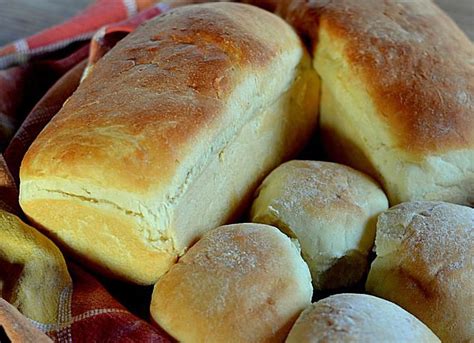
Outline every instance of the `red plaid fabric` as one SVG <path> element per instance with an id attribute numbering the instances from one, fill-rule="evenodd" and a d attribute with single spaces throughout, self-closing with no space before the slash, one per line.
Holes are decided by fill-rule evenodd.
<path id="1" fill-rule="evenodd" d="M 62 24 L 43 31 L 30 37 L 0 48 L 0 151 L 2 151 L 22 121 L 36 103 L 61 75 L 88 55 L 89 51 L 89 40 L 96 34 L 92 41 L 90 57 L 92 62 L 96 61 L 119 39 L 132 30 L 143 21 L 151 18 L 167 10 L 169 6 L 163 3 L 159 3 L 153 6 L 156 0 L 99 0 L 81 13 Z M 57 56 L 63 54 L 72 43 L 80 46 L 76 51 L 66 57 L 58 58 Z M 124 21 L 120 21 L 145 8 L 149 9 Z M 21 66 L 11 67 L 22 62 Z M 103 39 L 107 35 L 109 39 Z"/>
<path id="2" fill-rule="evenodd" d="M 24 154 L 34 139 L 78 86 L 85 67 L 94 63 L 120 39 L 142 22 L 167 10 L 170 6 L 163 4 L 153 5 L 153 0 L 99 0 L 82 13 L 64 24 L 42 32 L 25 40 L 29 49 L 18 49 L 22 45 L 17 43 L 0 49 L 0 62 L 4 67 L 29 59 L 28 63 L 0 70 L 0 151 L 5 150 L 0 156 L 0 208 L 21 216 L 21 210 L 18 204 L 18 196 L 19 168 Z M 57 342 L 168 342 L 172 340 L 163 331 L 147 322 L 148 317 L 138 318 L 113 298 L 95 278 L 74 264 L 69 264 L 69 269 L 73 282 L 73 289 L 64 289 L 60 301 L 59 315 L 55 324 L 31 322 Z M 66 45 L 92 37 L 92 41 L 85 41 L 78 45 L 72 53 L 63 58 Z M 146 7 L 148 9 L 125 21 L 119 21 Z M 2 324 L 2 317 L 0 312 L 0 327 Z"/>
<path id="3" fill-rule="evenodd" d="M 73 282 L 73 289 L 65 289 L 60 304 L 60 315 L 56 324 L 46 325 L 31 321 L 37 328 L 46 333 L 57 342 L 172 342 L 171 338 L 162 330 L 151 325 L 135 316 L 110 295 L 107 291 L 96 279 L 76 265 L 71 263 L 69 269 Z"/>
<path id="4" fill-rule="evenodd" d="M 15 180 L 18 184 L 18 175 L 22 157 L 34 139 L 54 115 L 61 107 L 64 102 L 74 91 L 78 85 L 86 63 L 79 63 L 88 55 L 88 66 L 90 67 L 102 57 L 115 43 L 137 27 L 141 23 L 160 14 L 169 9 L 168 5 L 159 3 L 152 7 L 125 21 L 108 25 L 101 28 L 93 37 L 89 44 L 80 49 L 66 58 L 59 61 L 50 62 L 50 64 L 60 64 L 59 70 L 70 70 L 67 74 L 49 89 L 45 95 L 34 107 L 23 122 L 10 142 L 4 153 L 5 159 L 12 175 L 14 175 Z M 7 90 L 7 86 L 3 89 Z"/>
<path id="5" fill-rule="evenodd" d="M 40 32 L 30 37 L 16 41 L 0 49 L 0 70 L 16 64 L 24 63 L 34 57 L 42 56 L 48 53 L 60 50 L 74 42 L 87 40 L 91 38 L 98 29 L 108 24 L 120 21 L 135 15 L 140 11 L 154 4 L 157 0 L 98 0 L 78 15 L 63 23 Z"/>
<path id="6" fill-rule="evenodd" d="M 0 342 L 6 341 L 21 342 L 51 343 L 52 342 L 50 338 L 40 331 L 14 307 L 10 304 L 1 298 L 0 299 Z"/>

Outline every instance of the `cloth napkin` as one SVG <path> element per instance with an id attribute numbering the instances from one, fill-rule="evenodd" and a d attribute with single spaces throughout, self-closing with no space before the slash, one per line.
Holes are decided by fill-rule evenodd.
<path id="1" fill-rule="evenodd" d="M 40 331 L 14 307 L 0 297 L 0 342 L 7 341 L 7 339 L 14 342 L 41 343 L 49 343 L 53 341 L 50 338 Z"/>
<path id="2" fill-rule="evenodd" d="M 78 15 L 64 23 L 8 45 L 0 49 L 0 86 L 0 208 L 17 215 L 26 222 L 18 203 L 19 168 L 24 154 L 34 139 L 78 86 L 85 68 L 90 67 L 108 51 L 119 40 L 141 23 L 174 7 L 186 4 L 193 1 L 172 1 L 156 3 L 152 0 L 98 0 Z M 105 288 L 97 278 L 66 257 L 69 272 L 74 285 L 64 292 L 60 299 L 56 323 L 42 323 L 24 318 L 0 302 L 0 334 L 11 334 L 10 338 L 23 337 L 26 342 L 34 330 L 26 324 L 31 324 L 58 342 L 171 342 L 171 338 L 155 324 L 148 323 L 148 315 L 141 314 L 141 318 L 133 314 L 111 295 L 115 281 L 103 280 L 109 286 Z M 131 299 L 122 298 L 124 303 L 132 304 L 139 297 L 131 295 Z M 0 268 L 0 296 L 3 275 Z M 133 293 L 133 286 L 128 286 L 128 293 Z M 0 226 L 0 239 L 4 233 Z M 2 261 L 2 254 L 0 250 L 0 266 Z"/>

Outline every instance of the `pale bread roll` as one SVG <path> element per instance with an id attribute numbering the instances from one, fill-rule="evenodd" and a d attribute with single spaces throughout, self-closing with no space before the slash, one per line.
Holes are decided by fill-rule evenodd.
<path id="1" fill-rule="evenodd" d="M 59 249 L 47 238 L 35 229 L 24 223 L 16 216 L 7 212 L 0 210 L 0 296 L 16 307 L 24 316 L 44 324 L 55 324 L 59 319 L 59 311 L 61 299 L 72 289 L 72 282 L 63 256 Z"/>
<path id="2" fill-rule="evenodd" d="M 273 225 L 292 237 L 296 238 L 301 246 L 302 254 L 311 271 L 313 284 L 316 289 L 331 289 L 349 286 L 359 281 L 367 270 L 368 254 L 374 243 L 376 218 L 379 213 L 387 209 L 388 201 L 380 186 L 368 176 L 349 167 L 329 162 L 303 161 L 294 160 L 283 164 L 274 170 L 264 181 L 259 189 L 251 210 L 251 221 Z"/>
<path id="3" fill-rule="evenodd" d="M 291 240 L 274 227 L 258 224 L 236 224 L 220 227 L 209 232 L 188 251 L 155 285 L 151 305 L 152 318 L 173 337 L 182 342 L 280 342 L 284 340 L 294 322 L 302 310 L 311 303 L 312 291 L 310 273 L 297 248 Z"/>
<path id="4" fill-rule="evenodd" d="M 388 301 L 373 296 L 360 294 L 337 294 L 321 300 L 313 304 L 303 311 L 293 327 L 286 341 L 288 343 L 303 343 L 334 342 L 347 343 L 351 342 L 378 343 L 382 342 L 391 343 L 409 343 L 413 342 L 422 343 L 441 343 L 437 337 L 428 327 L 415 317 L 400 307 Z"/>
<path id="5" fill-rule="evenodd" d="M 395 302 L 420 319 L 434 331 L 443 342 L 466 342 L 474 340 L 474 278 L 473 267 L 474 245 L 474 209 L 458 205 L 439 202 L 413 202 L 398 205 L 381 214 L 377 222 L 376 247 L 377 256 L 371 267 L 366 286 L 368 292 Z"/>
<path id="6" fill-rule="evenodd" d="M 233 220 L 246 209 L 253 193 L 265 175 L 283 161 L 294 155 L 307 141 L 316 125 L 319 100 L 319 80 L 299 38 L 289 25 L 275 15 L 249 5 L 226 3 L 215 3 L 181 7 L 147 22 L 121 41 L 97 63 L 72 96 L 30 147 L 21 165 L 20 203 L 25 213 L 61 245 L 90 266 L 104 273 L 140 284 L 152 284 L 206 231 Z"/>

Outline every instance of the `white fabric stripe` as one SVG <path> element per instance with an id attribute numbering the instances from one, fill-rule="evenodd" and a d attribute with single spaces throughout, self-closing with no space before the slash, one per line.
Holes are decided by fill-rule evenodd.
<path id="1" fill-rule="evenodd" d="M 3 69 L 10 67 L 12 65 L 21 63 L 19 61 L 20 59 L 17 53 L 13 53 L 15 54 L 10 54 L 3 57 L 0 57 L 0 70 Z"/>
<path id="2" fill-rule="evenodd" d="M 58 308 L 59 311 L 57 324 L 62 328 L 57 332 L 57 341 L 60 343 L 72 343 L 71 327 L 70 323 L 72 322 L 72 310 L 71 306 L 72 296 L 72 287 L 66 287 L 63 291 L 60 297 Z"/>
<path id="3" fill-rule="evenodd" d="M 49 45 L 43 46 L 33 49 L 30 50 L 29 54 L 32 56 L 46 52 L 48 52 L 61 48 L 65 47 L 70 44 L 77 41 L 85 40 L 89 39 L 93 36 L 96 31 L 95 29 L 94 31 L 92 31 L 80 34 L 71 38 L 56 42 Z"/>
<path id="4" fill-rule="evenodd" d="M 29 47 L 27 42 L 25 39 L 21 39 L 14 42 L 15 51 L 16 49 L 17 53 L 19 63 L 23 63 L 27 61 L 29 56 L 28 57 L 29 50 L 28 52 Z"/>
<path id="5" fill-rule="evenodd" d="M 20 53 L 24 53 L 28 52 L 28 44 L 26 40 L 25 39 L 22 39 L 15 41 L 14 44 L 16 51 Z"/>
<path id="6" fill-rule="evenodd" d="M 40 323 L 31 319 L 29 319 L 33 324 L 37 328 L 44 332 L 49 332 L 63 330 L 68 326 L 70 326 L 75 323 L 83 320 L 88 318 L 103 314 L 114 313 L 121 313 L 128 314 L 129 312 L 125 310 L 119 309 L 93 309 L 95 310 L 90 310 L 83 313 L 79 315 L 73 316 L 69 323 L 64 323 L 60 325 L 58 324 L 46 324 Z"/>
<path id="7" fill-rule="evenodd" d="M 136 0 L 122 0 L 123 3 L 126 8 L 127 12 L 127 17 L 130 17 L 134 15 L 138 12 Z"/>
<path id="8" fill-rule="evenodd" d="M 29 57 L 56 50 L 65 47 L 70 44 L 76 41 L 86 40 L 91 38 L 97 30 L 87 32 L 64 40 L 53 43 L 49 45 L 43 46 L 24 52 L 19 52 L 15 42 L 16 53 L 0 57 L 0 69 L 4 69 L 16 64 L 20 64 L 26 62 L 29 58 Z M 25 41 L 26 45 L 28 43 Z"/>
<path id="9" fill-rule="evenodd" d="M 161 3 L 161 2 L 154 6 L 157 8 L 162 12 L 166 12 L 171 9 L 170 5 L 169 5 L 165 3 Z"/>

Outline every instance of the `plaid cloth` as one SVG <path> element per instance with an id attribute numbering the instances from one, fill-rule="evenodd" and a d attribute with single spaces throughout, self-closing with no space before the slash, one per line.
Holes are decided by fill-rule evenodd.
<path id="1" fill-rule="evenodd" d="M 24 154 L 34 139 L 61 107 L 64 102 L 76 89 L 86 67 L 91 67 L 101 57 L 120 39 L 142 22 L 167 10 L 173 6 L 162 3 L 154 4 L 154 0 L 99 0 L 82 13 L 61 25 L 51 28 L 29 38 L 19 41 L 0 49 L 0 66 L 9 68 L 0 71 L 0 153 L 0 201 L 0 208 L 15 214 L 22 216 L 18 201 L 19 167 Z M 30 321 L 36 327 L 58 342 L 128 342 L 168 342 L 172 339 L 164 332 L 146 321 L 148 316 L 142 314 L 142 319 L 133 314 L 110 295 L 97 279 L 76 265 L 69 263 L 69 269 L 73 282 L 73 287 L 65 289 L 61 294 L 57 323 L 47 324 Z M 0 307 L 0 325 L 12 330 L 11 313 L 4 307 Z M 130 297 L 129 304 L 135 301 L 133 288 L 126 291 Z M 171 4 L 174 6 L 188 3 L 188 1 L 178 1 Z M 145 8 L 147 9 L 124 21 L 119 21 L 127 18 Z M 143 304 L 148 308 L 149 298 Z M 26 325 L 23 334 L 28 334 Z M 136 293 L 144 291 L 137 288 Z M 18 67 L 11 65 L 21 63 Z M 112 285 L 116 282 L 106 281 Z"/>
<path id="2" fill-rule="evenodd" d="M 108 24 L 120 21 L 135 15 L 140 11 L 154 4 L 157 0 L 98 0 L 79 14 L 62 24 L 47 29 L 25 39 L 18 40 L 0 49 L 0 70 L 16 64 L 24 63 L 35 57 L 41 57 L 48 53 L 55 52 L 75 42 L 87 40 L 91 38 L 98 29 Z"/>
<path id="3" fill-rule="evenodd" d="M 55 342 L 172 342 L 171 338 L 162 330 L 151 325 L 135 316 L 110 295 L 104 287 L 91 275 L 75 264 L 69 263 L 69 269 L 73 282 L 73 289 L 67 289 L 61 299 L 60 308 L 60 315 L 56 324 L 46 325 L 32 321 L 34 325 L 42 331 L 47 333 Z"/>
<path id="4" fill-rule="evenodd" d="M 29 321 L 14 307 L 0 297 L 0 329 L 3 327 L 3 332 L 0 330 L 0 342 L 8 341 L 19 342 L 51 343 L 52 342 L 50 338 L 40 331 Z"/>

